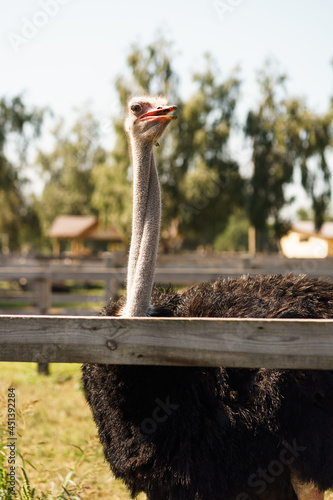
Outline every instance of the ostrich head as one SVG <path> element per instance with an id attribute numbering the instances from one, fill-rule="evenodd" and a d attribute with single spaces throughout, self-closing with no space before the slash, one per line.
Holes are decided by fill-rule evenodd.
<path id="1" fill-rule="evenodd" d="M 130 138 L 136 138 L 141 141 L 150 142 L 156 144 L 157 140 L 161 137 L 167 126 L 176 116 L 169 114 L 178 108 L 176 106 L 167 104 L 167 100 L 163 97 L 133 97 L 128 103 L 128 114 L 125 123 L 125 129 Z"/>
<path id="2" fill-rule="evenodd" d="M 167 126 L 175 117 L 171 113 L 178 108 L 173 105 L 168 105 L 166 99 L 162 97 L 154 97 L 145 96 L 132 98 L 128 103 L 128 113 L 125 122 L 125 129 L 127 133 L 131 148 L 133 172 L 133 213 L 132 234 L 127 277 L 127 300 L 122 315 L 130 317 L 150 315 L 151 310 L 150 301 L 153 283 L 159 238 L 161 213 L 161 202 L 160 187 L 153 152 L 153 147 L 164 132 Z"/>

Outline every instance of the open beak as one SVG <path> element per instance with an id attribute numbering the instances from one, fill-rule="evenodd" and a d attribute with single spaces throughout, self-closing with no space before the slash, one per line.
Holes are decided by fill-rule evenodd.
<path id="1" fill-rule="evenodd" d="M 169 106 L 165 106 L 160 108 L 156 108 L 149 111 L 149 112 L 145 113 L 138 118 L 141 121 L 146 121 L 151 122 L 155 121 L 157 122 L 166 121 L 164 120 L 170 121 L 177 118 L 177 116 L 168 114 L 176 110 L 177 110 L 177 106 L 173 105 Z"/>

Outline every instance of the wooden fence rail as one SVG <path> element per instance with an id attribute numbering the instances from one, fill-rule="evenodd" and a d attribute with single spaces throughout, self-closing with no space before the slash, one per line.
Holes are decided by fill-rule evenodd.
<path id="1" fill-rule="evenodd" d="M 278 257 L 270 257 L 257 259 L 241 258 L 237 257 L 226 259 L 197 259 L 199 262 L 192 262 L 193 257 L 186 260 L 184 256 L 171 256 L 169 260 L 158 265 L 155 274 L 155 283 L 169 283 L 182 285 L 215 280 L 220 276 L 229 277 L 236 277 L 245 274 L 275 274 L 291 272 L 298 274 L 306 274 L 310 277 L 322 276 L 333 280 L 333 259 L 282 259 Z M 118 293 L 126 278 L 126 270 L 125 265 L 114 267 L 112 258 L 93 263 L 83 261 L 69 263 L 54 261 L 39 262 L 32 259 L 24 259 L 16 261 L 12 258 L 6 258 L 0 266 L 0 281 L 8 281 L 25 279 L 35 283 L 39 312 L 45 314 L 56 301 L 51 291 L 52 282 L 57 282 L 70 279 L 76 281 L 103 281 L 105 285 L 105 295 L 101 302 L 105 302 L 112 298 L 116 298 Z M 24 302 L 24 296 L 22 292 L 22 299 Z M 5 303 L 8 298 L 4 297 Z"/>
<path id="2" fill-rule="evenodd" d="M 79 363 L 84 362 L 122 364 L 186 366 L 223 366 L 310 369 L 333 369 L 333 320 L 299 320 L 184 318 L 138 318 L 132 319 L 97 317 L 45 316 L 20 316 L 2 315 L 0 319 L 0 361 L 19 361 L 45 363 L 52 362 Z"/>

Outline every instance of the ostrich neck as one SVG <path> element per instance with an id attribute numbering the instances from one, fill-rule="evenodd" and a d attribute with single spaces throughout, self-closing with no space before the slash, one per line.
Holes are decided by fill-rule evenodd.
<path id="1" fill-rule="evenodd" d="M 142 237 L 147 205 L 151 164 L 153 153 L 152 147 L 148 144 L 142 143 L 135 141 L 131 138 L 132 167 L 133 169 L 133 202 L 132 225 L 132 233 L 131 242 L 128 265 L 127 280 L 127 297 L 129 297 L 132 288 Z"/>
<path id="2" fill-rule="evenodd" d="M 128 265 L 127 288 L 127 301 L 124 313 L 127 317 L 143 316 L 147 314 L 150 304 L 159 239 L 161 211 L 161 197 L 158 176 L 151 143 L 146 143 L 132 140 L 133 176 L 133 209 L 132 238 Z"/>

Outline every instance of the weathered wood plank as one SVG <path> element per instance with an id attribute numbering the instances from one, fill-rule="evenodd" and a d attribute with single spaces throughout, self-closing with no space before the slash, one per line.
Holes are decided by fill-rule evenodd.
<path id="1" fill-rule="evenodd" d="M 259 266 L 261 267 L 230 268 L 209 268 L 187 267 L 177 268 L 157 267 L 155 274 L 155 283 L 168 283 L 183 284 L 216 280 L 219 276 L 230 277 L 236 277 L 249 274 L 253 275 L 264 274 L 282 274 L 293 271 L 297 274 L 303 274 L 306 270 L 306 274 L 310 277 L 316 277 L 320 276 L 333 279 L 333 268 L 320 268 L 314 267 L 304 268 L 300 267 L 294 269 L 290 267 L 284 266 L 274 268 Z M 70 266 L 34 267 L 0 267 L 0 280 L 17 280 L 24 278 L 29 280 L 44 279 L 57 281 L 61 281 L 69 279 L 80 281 L 104 281 L 110 279 L 115 279 L 122 283 L 126 280 L 126 268 L 91 267 L 87 266 L 72 265 Z"/>
<path id="2" fill-rule="evenodd" d="M 7 316 L 0 316 L 0 361 L 59 362 L 87 362 L 125 364 L 138 364 L 192 366 L 223 366 L 313 369 L 333 369 L 333 320 L 295 320 L 247 319 L 151 318 L 126 319 L 122 318 L 56 316 Z"/>

